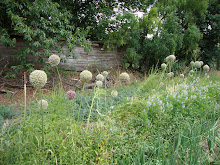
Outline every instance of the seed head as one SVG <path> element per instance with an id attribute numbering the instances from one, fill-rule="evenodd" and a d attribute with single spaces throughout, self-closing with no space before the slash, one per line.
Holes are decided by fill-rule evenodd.
<path id="1" fill-rule="evenodd" d="M 103 71 L 102 75 L 106 78 L 107 77 L 109 73 L 107 71 Z"/>
<path id="2" fill-rule="evenodd" d="M 96 81 L 96 85 L 98 88 L 102 88 L 103 84 L 103 82 L 101 81 Z"/>
<path id="3" fill-rule="evenodd" d="M 60 57 L 57 55 L 53 54 L 49 57 L 48 62 L 49 62 L 51 66 L 57 66 L 60 62 Z"/>
<path id="4" fill-rule="evenodd" d="M 208 65 L 204 65 L 203 68 L 203 69 L 205 72 L 209 72 L 210 68 Z"/>
<path id="5" fill-rule="evenodd" d="M 194 66 L 194 61 L 191 61 L 190 64 L 190 66 Z"/>
<path id="6" fill-rule="evenodd" d="M 119 80 L 123 83 L 128 84 L 130 80 L 130 76 L 125 72 L 123 74 L 122 72 L 119 76 Z"/>
<path id="7" fill-rule="evenodd" d="M 162 82 L 160 82 L 160 86 L 164 86 L 164 83 Z"/>
<path id="8" fill-rule="evenodd" d="M 117 97 L 118 96 L 118 92 L 115 90 L 114 89 L 111 93 L 112 98 L 113 97 Z"/>
<path id="9" fill-rule="evenodd" d="M 104 76 L 102 74 L 98 74 L 96 77 L 96 80 L 99 81 L 103 81 L 104 80 Z"/>
<path id="10" fill-rule="evenodd" d="M 190 73 L 191 76 L 194 72 L 194 70 L 190 70 L 189 74 Z"/>
<path id="11" fill-rule="evenodd" d="M 184 78 L 184 74 L 180 74 L 180 78 Z"/>
<path id="12" fill-rule="evenodd" d="M 194 64 L 194 67 L 197 68 L 201 68 L 201 64 L 200 61 L 196 61 Z"/>
<path id="13" fill-rule="evenodd" d="M 92 78 L 92 73 L 90 71 L 86 70 L 85 70 L 80 73 L 80 77 L 81 81 L 86 82 L 90 81 Z"/>
<path id="14" fill-rule="evenodd" d="M 43 99 L 39 101 L 38 104 L 38 108 L 41 109 L 41 105 L 42 105 L 42 109 L 47 109 L 48 106 L 48 102 L 45 100 Z"/>
<path id="15" fill-rule="evenodd" d="M 172 72 L 171 72 L 166 75 L 170 78 L 174 77 L 174 73 Z"/>
<path id="16" fill-rule="evenodd" d="M 202 67 L 204 63 L 203 61 L 199 61 L 201 65 Z"/>
<path id="17" fill-rule="evenodd" d="M 170 55 L 168 56 L 167 56 L 165 60 L 167 63 L 172 62 L 174 62 L 176 60 L 176 56 L 174 55 Z"/>
<path id="18" fill-rule="evenodd" d="M 165 63 L 162 63 L 161 66 L 162 70 L 165 70 L 167 66 Z"/>
<path id="19" fill-rule="evenodd" d="M 29 79 L 34 88 L 40 88 L 44 87 L 47 82 L 47 75 L 44 71 L 40 70 L 36 70 L 32 72 L 31 73 L 29 77 Z"/>

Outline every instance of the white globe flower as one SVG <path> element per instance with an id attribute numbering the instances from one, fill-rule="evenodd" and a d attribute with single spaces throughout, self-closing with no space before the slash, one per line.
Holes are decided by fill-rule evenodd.
<path id="1" fill-rule="evenodd" d="M 96 80 L 99 81 L 103 81 L 104 80 L 104 76 L 102 74 L 98 74 L 96 77 Z"/>
<path id="2" fill-rule="evenodd" d="M 92 78 L 92 73 L 90 71 L 86 70 L 85 70 L 80 73 L 80 77 L 81 81 L 86 82 L 90 81 Z"/>
<path id="3" fill-rule="evenodd" d="M 190 66 L 194 66 L 194 61 L 191 61 L 190 64 Z"/>
<path id="4" fill-rule="evenodd" d="M 105 78 L 107 77 L 109 73 L 107 71 L 103 71 L 102 74 Z"/>
<path id="5" fill-rule="evenodd" d="M 165 63 L 162 63 L 161 66 L 162 70 L 165 70 L 167 66 Z"/>
<path id="6" fill-rule="evenodd" d="M 205 72 L 209 72 L 210 68 L 208 65 L 204 65 L 203 68 L 203 69 Z"/>
<path id="7" fill-rule="evenodd" d="M 60 57 L 57 55 L 53 54 L 49 57 L 48 62 L 49 62 L 51 66 L 57 66 L 60 62 Z"/>
<path id="8" fill-rule="evenodd" d="M 194 64 L 194 67 L 197 68 L 201 68 L 201 64 L 200 61 L 196 61 Z"/>
<path id="9" fill-rule="evenodd" d="M 168 56 L 167 56 L 165 60 L 167 63 L 172 62 L 174 62 L 176 60 L 176 56 L 174 55 L 170 55 Z"/>
<path id="10" fill-rule="evenodd" d="M 102 88 L 103 84 L 103 82 L 101 81 L 96 81 L 96 85 L 98 88 Z"/>
<path id="11" fill-rule="evenodd" d="M 184 74 L 180 74 L 180 78 L 184 78 Z"/>
<path id="12" fill-rule="evenodd" d="M 119 76 L 119 80 L 124 83 L 127 84 L 128 84 L 130 80 L 130 76 L 125 72 L 123 74 L 122 72 Z"/>
<path id="13" fill-rule="evenodd" d="M 38 108 L 40 109 L 42 105 L 42 109 L 47 109 L 48 106 L 48 102 L 45 100 L 43 99 L 38 102 Z"/>
<path id="14" fill-rule="evenodd" d="M 31 73 L 29 77 L 29 79 L 34 88 L 40 88 L 44 87 L 47 82 L 47 75 L 44 71 L 40 70 L 36 70 L 32 72 Z"/>
<path id="15" fill-rule="evenodd" d="M 118 96 L 118 92 L 115 90 L 114 89 L 111 93 L 112 98 L 113 97 L 117 97 Z"/>
<path id="16" fill-rule="evenodd" d="M 203 61 L 199 61 L 201 65 L 202 67 L 204 63 Z"/>

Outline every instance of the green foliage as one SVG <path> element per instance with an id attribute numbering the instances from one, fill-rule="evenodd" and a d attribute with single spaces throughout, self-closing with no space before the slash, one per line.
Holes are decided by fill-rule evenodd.
<path id="1" fill-rule="evenodd" d="M 204 60 L 204 62 L 211 64 L 217 69 L 220 70 L 220 58 L 219 56 L 220 52 L 219 45 L 220 41 L 219 37 L 220 33 L 219 29 L 220 23 L 220 15 L 219 10 L 220 12 L 220 6 L 217 0 L 210 0 L 209 2 L 208 13 L 206 14 L 206 18 L 204 21 L 200 21 L 199 23 L 199 27 L 203 33 L 203 39 L 199 44 L 199 45 L 201 48 L 201 56 Z"/>
<path id="2" fill-rule="evenodd" d="M 59 4 L 54 2 L 50 0 L 39 1 L 39 0 L 32 2 L 24 0 L 24 1 L 9 0 L 1 2 L 3 5 L 2 9 L 7 13 L 4 13 L 5 17 L 1 17 L 1 21 L 6 22 L 5 24 L 1 24 L 0 28 L 1 34 L 1 42 L 7 46 L 14 46 L 16 42 L 15 38 L 10 39 L 15 34 L 21 35 L 25 42 L 26 47 L 22 48 L 17 52 L 19 61 L 21 61 L 21 65 L 26 68 L 29 62 L 26 55 L 34 55 L 38 57 L 46 57 L 52 54 L 52 50 L 56 50 L 58 54 L 63 53 L 61 54 L 69 55 L 70 51 L 77 45 L 83 46 L 87 52 L 91 47 L 89 40 L 86 39 L 87 35 L 88 29 L 79 28 L 75 26 L 69 21 L 72 16 L 67 10 L 61 10 Z M 67 46 L 67 52 L 63 52 L 61 48 L 64 46 Z"/>
<path id="3" fill-rule="evenodd" d="M 1 164 L 31 164 L 35 163 L 40 164 L 125 164 L 154 164 L 158 163 L 169 164 L 177 164 L 218 163 L 218 153 L 217 142 L 219 135 L 217 134 L 220 111 L 219 113 L 219 82 L 206 77 L 198 77 L 199 74 L 183 79 L 175 78 L 171 80 L 164 77 L 164 72 L 160 72 L 155 69 L 144 82 L 133 83 L 129 86 L 122 86 L 117 88 L 119 95 L 113 99 L 110 95 L 111 90 L 100 89 L 96 88 L 92 91 L 86 91 L 83 95 L 81 104 L 81 93 L 77 91 L 76 96 L 73 100 L 68 100 L 64 92 L 55 87 L 50 95 L 43 96 L 48 102 L 49 106 L 44 110 L 39 110 L 36 103 L 31 104 L 24 125 L 24 119 L 19 117 L 12 123 L 10 127 L 4 124 L 0 133 L 1 142 L 0 151 L 0 160 Z M 41 115 L 44 112 L 44 139 L 45 143 L 44 148 L 41 144 L 42 140 Z M 77 116 L 80 103 L 82 106 L 79 121 Z M 86 122 L 91 108 L 92 113 L 90 122 Z M 159 85 L 160 81 L 164 82 L 164 86 Z M 155 92 L 151 91 L 155 88 Z M 208 159 L 212 156 L 212 160 Z"/>
<path id="4" fill-rule="evenodd" d="M 15 106 L 11 106 L 7 105 L 8 106 L 4 105 L 0 105 L 0 121 L 2 125 L 3 120 L 6 119 L 11 119 L 16 116 L 16 107 Z"/>

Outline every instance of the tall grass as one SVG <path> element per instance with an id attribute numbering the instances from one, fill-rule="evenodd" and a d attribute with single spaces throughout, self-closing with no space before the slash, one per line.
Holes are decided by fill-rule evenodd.
<path id="1" fill-rule="evenodd" d="M 133 83 L 128 86 L 122 86 L 114 88 L 120 94 L 116 97 L 111 97 L 110 93 L 112 89 L 94 89 L 94 91 L 84 91 L 84 94 L 78 92 L 73 100 L 68 100 L 63 90 L 55 88 L 50 95 L 42 95 L 42 99 L 46 98 L 49 104 L 48 109 L 41 111 L 37 108 L 37 103 L 32 103 L 28 109 L 32 111 L 26 115 L 25 125 L 23 125 L 23 117 L 19 117 L 12 123 L 10 127 L 4 124 L 1 129 L 0 164 L 148 164 L 219 164 L 219 144 L 220 135 L 219 133 L 220 97 L 220 83 L 210 78 L 198 76 L 181 79 L 177 77 L 171 80 L 163 76 L 159 69 L 151 72 L 147 79 L 142 82 Z M 41 126 L 41 112 L 44 115 L 44 131 Z M 25 140 L 22 140 L 22 130 L 25 130 Z M 43 140 L 44 140 L 44 148 L 40 146 Z M 161 80 L 165 85 L 160 87 Z M 80 109 L 79 120 L 78 118 L 79 108 Z M 44 134 L 44 139 L 42 137 L 42 131 Z M 155 92 L 151 91 L 155 88 Z"/>

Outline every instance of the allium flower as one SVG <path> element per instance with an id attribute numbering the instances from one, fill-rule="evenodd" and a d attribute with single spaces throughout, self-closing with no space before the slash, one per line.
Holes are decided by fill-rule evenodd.
<path id="1" fill-rule="evenodd" d="M 203 61 L 199 61 L 201 65 L 202 67 L 204 63 Z"/>
<path id="2" fill-rule="evenodd" d="M 161 66 L 162 70 L 165 70 L 167 66 L 165 63 L 162 63 Z"/>
<path id="3" fill-rule="evenodd" d="M 101 81 L 96 81 L 96 86 L 100 88 L 103 86 L 103 82 Z"/>
<path id="4" fill-rule="evenodd" d="M 192 75 L 194 73 L 193 69 L 192 71 L 191 69 L 189 73 Z"/>
<path id="5" fill-rule="evenodd" d="M 53 54 L 49 57 L 48 62 L 49 62 L 51 66 L 57 66 L 60 62 L 60 57 L 57 55 Z"/>
<path id="6" fill-rule="evenodd" d="M 170 55 L 166 57 L 165 61 L 168 62 L 174 62 L 176 60 L 176 56 L 174 55 Z"/>
<path id="7" fill-rule="evenodd" d="M 96 80 L 99 81 L 103 81 L 104 80 L 104 76 L 102 74 L 98 74 L 96 77 Z"/>
<path id="8" fill-rule="evenodd" d="M 160 86 L 164 86 L 164 83 L 162 82 L 160 82 Z"/>
<path id="9" fill-rule="evenodd" d="M 118 92 L 115 90 L 114 89 L 111 93 L 112 98 L 113 97 L 117 97 L 118 96 Z"/>
<path id="10" fill-rule="evenodd" d="M 40 88 L 44 87 L 47 82 L 47 75 L 44 71 L 40 70 L 36 70 L 34 71 L 30 74 L 29 79 L 32 85 L 36 88 Z"/>
<path id="11" fill-rule="evenodd" d="M 208 65 L 204 65 L 203 68 L 203 69 L 205 72 L 209 72 L 210 68 Z"/>
<path id="12" fill-rule="evenodd" d="M 87 82 L 91 80 L 92 78 L 92 73 L 90 71 L 86 70 L 82 71 L 80 74 L 80 78 L 83 82 Z"/>
<path id="13" fill-rule="evenodd" d="M 125 72 L 123 74 L 122 72 L 119 76 L 120 81 L 126 84 L 128 84 L 130 80 L 130 76 Z"/>
<path id="14" fill-rule="evenodd" d="M 71 100 L 71 99 L 75 98 L 76 94 L 74 91 L 70 90 L 68 91 L 66 97 L 67 95 L 67 99 Z"/>
<path id="15" fill-rule="evenodd" d="M 180 74 L 180 78 L 184 78 L 184 74 Z"/>
<path id="16" fill-rule="evenodd" d="M 42 104 L 42 109 L 47 109 L 48 105 L 48 102 L 45 100 L 43 99 L 38 102 L 38 107 L 40 110 L 41 106 Z"/>
<path id="17" fill-rule="evenodd" d="M 152 89 L 152 92 L 155 93 L 157 91 L 154 89 Z"/>
<path id="18" fill-rule="evenodd" d="M 194 67 L 197 68 L 201 68 L 201 64 L 200 61 L 196 61 L 194 64 Z"/>
<path id="19" fill-rule="evenodd" d="M 102 74 L 105 78 L 107 77 L 109 73 L 107 71 L 103 71 Z"/>
<path id="20" fill-rule="evenodd" d="M 190 64 L 190 66 L 194 66 L 194 61 L 191 61 Z"/>
<path id="21" fill-rule="evenodd" d="M 170 78 L 171 78 L 175 75 L 173 74 L 175 73 L 171 72 L 166 75 Z"/>

